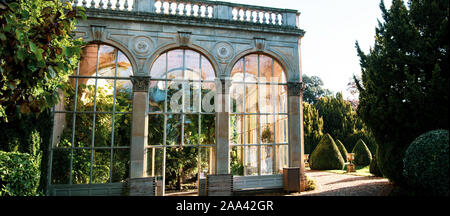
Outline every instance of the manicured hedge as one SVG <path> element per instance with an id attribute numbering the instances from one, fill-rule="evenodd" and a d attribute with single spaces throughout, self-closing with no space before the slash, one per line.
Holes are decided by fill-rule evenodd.
<path id="1" fill-rule="evenodd" d="M 317 146 L 311 155 L 310 160 L 310 168 L 313 170 L 342 170 L 344 167 L 344 161 L 340 152 L 333 139 L 329 134 L 325 134 L 322 138 Z"/>
<path id="2" fill-rule="evenodd" d="M 372 155 L 366 144 L 365 144 L 363 140 L 360 139 L 356 144 L 351 152 L 355 154 L 354 159 L 354 164 L 360 166 L 369 166 L 372 159 Z"/>
<path id="3" fill-rule="evenodd" d="M 342 157 L 343 157 L 344 162 L 347 162 L 347 155 L 348 153 L 345 147 L 342 142 L 338 139 L 337 138 L 336 142 L 335 142 L 340 152 Z"/>
<path id="4" fill-rule="evenodd" d="M 36 159 L 28 153 L 6 152 L 0 151 L 0 196 L 33 196 L 38 195 L 38 189 L 40 178 L 39 159 L 40 158 Z"/>
<path id="5" fill-rule="evenodd" d="M 375 155 L 372 159 L 372 161 L 370 163 L 369 172 L 374 175 L 378 177 L 382 177 L 383 175 L 379 169 L 378 166 L 376 157 Z"/>
<path id="6" fill-rule="evenodd" d="M 406 151 L 403 161 L 404 165 L 403 174 L 408 185 L 417 190 L 417 192 L 423 192 L 430 195 L 442 195 L 449 196 L 449 134 L 448 130 L 434 130 L 421 135 L 413 141 Z"/>

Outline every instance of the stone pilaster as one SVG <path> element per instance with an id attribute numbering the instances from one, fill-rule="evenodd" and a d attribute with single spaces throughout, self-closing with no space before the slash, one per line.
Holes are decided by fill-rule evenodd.
<path id="1" fill-rule="evenodd" d="M 304 89 L 304 84 L 301 82 L 288 82 L 288 95 L 289 117 L 289 167 L 300 167 L 300 184 L 304 186 L 305 182 L 304 154 L 303 129 L 303 116 L 302 97 L 302 93 Z"/>
<path id="2" fill-rule="evenodd" d="M 141 178 L 146 176 L 147 166 L 147 151 L 146 147 L 148 139 L 148 100 L 147 102 L 148 94 L 148 88 L 150 77 L 140 76 L 132 76 L 131 80 L 133 84 L 133 103 L 132 126 L 132 133 L 130 155 L 130 178 Z"/>
<path id="3" fill-rule="evenodd" d="M 216 152 L 215 163 L 216 167 L 215 172 L 217 174 L 230 174 L 230 168 L 229 166 L 230 162 L 229 153 L 230 155 L 229 140 L 229 88 L 231 84 L 231 80 L 228 78 L 223 78 L 221 79 L 216 79 L 216 89 L 217 93 L 215 102 L 216 104 Z"/>

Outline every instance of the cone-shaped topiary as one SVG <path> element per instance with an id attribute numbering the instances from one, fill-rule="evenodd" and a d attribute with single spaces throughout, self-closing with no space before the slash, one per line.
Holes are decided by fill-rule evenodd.
<path id="1" fill-rule="evenodd" d="M 354 164 L 360 166 L 366 166 L 370 165 L 371 159 L 372 161 L 372 156 L 370 151 L 366 145 L 363 140 L 359 139 L 351 152 L 355 154 L 354 159 Z"/>
<path id="2" fill-rule="evenodd" d="M 403 174 L 409 186 L 417 192 L 427 195 L 449 196 L 449 130 L 434 130 L 434 131 L 430 131 L 421 135 L 413 141 L 407 149 L 403 161 L 404 165 Z"/>
<path id="3" fill-rule="evenodd" d="M 343 157 L 345 163 L 346 161 L 347 163 L 347 155 L 348 153 L 345 147 L 342 142 L 338 139 L 337 138 L 336 142 L 335 142 L 340 152 L 342 157 Z"/>
<path id="4" fill-rule="evenodd" d="M 329 134 L 325 134 L 322 138 L 317 146 L 311 155 L 310 160 L 310 168 L 313 170 L 331 170 L 335 169 L 342 170 L 344 167 L 344 161 L 340 152 L 333 139 Z"/>

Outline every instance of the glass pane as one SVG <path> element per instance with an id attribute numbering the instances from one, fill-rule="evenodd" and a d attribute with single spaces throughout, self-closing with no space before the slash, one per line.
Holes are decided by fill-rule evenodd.
<path id="1" fill-rule="evenodd" d="M 252 55 L 245 56 L 245 82 L 256 82 L 258 77 L 258 54 L 250 54 Z"/>
<path id="2" fill-rule="evenodd" d="M 92 183 L 108 183 L 109 181 L 110 172 L 111 154 L 111 150 L 94 150 L 93 166 L 92 179 Z"/>
<path id="3" fill-rule="evenodd" d="M 276 121 L 276 125 L 275 123 L 276 129 L 275 128 L 276 133 L 276 143 L 287 143 L 288 141 L 288 116 L 286 115 L 275 115 Z"/>
<path id="4" fill-rule="evenodd" d="M 194 51 L 190 50 L 185 50 L 185 64 L 184 79 L 187 80 L 199 80 L 201 79 L 200 68 L 200 54 Z"/>
<path id="5" fill-rule="evenodd" d="M 258 85 L 256 84 L 246 84 L 245 87 L 245 101 L 246 113 L 257 113 L 259 112 L 258 101 Z"/>
<path id="6" fill-rule="evenodd" d="M 182 79 L 183 77 L 183 52 L 185 52 L 181 49 L 176 49 L 178 50 L 172 50 L 167 53 L 168 55 L 168 79 Z"/>
<path id="7" fill-rule="evenodd" d="M 283 69 L 280 64 L 276 61 L 274 63 L 274 82 L 283 83 L 287 83 L 286 76 L 286 75 Z"/>
<path id="8" fill-rule="evenodd" d="M 244 119 L 242 115 L 230 115 L 230 134 L 229 132 L 230 140 L 230 144 L 244 144 L 244 137 L 243 133 L 244 125 Z"/>
<path id="9" fill-rule="evenodd" d="M 272 115 L 260 115 L 259 118 L 260 118 L 261 126 L 261 143 L 274 143 L 275 138 L 274 137 L 274 124 L 273 120 L 274 116 Z"/>
<path id="10" fill-rule="evenodd" d="M 72 136 L 73 114 L 69 113 L 55 113 L 54 117 L 53 136 L 53 147 L 63 148 L 67 148 L 71 147 L 72 143 Z"/>
<path id="11" fill-rule="evenodd" d="M 153 63 L 150 75 L 153 79 L 164 79 L 166 78 L 165 73 L 166 75 L 166 68 L 167 62 L 166 64 L 167 55 L 168 54 L 164 53 Z"/>
<path id="12" fill-rule="evenodd" d="M 73 152 L 73 161 L 72 180 L 72 184 L 88 184 L 89 182 L 90 173 L 91 157 L 91 150 L 81 149 L 74 149 Z"/>
<path id="13" fill-rule="evenodd" d="M 245 175 L 258 175 L 258 153 L 257 149 L 258 150 L 257 146 L 247 146 L 243 148 L 245 149 L 245 151 L 244 155 L 245 161 L 244 169 L 245 173 Z"/>
<path id="14" fill-rule="evenodd" d="M 261 146 L 261 175 L 272 175 L 273 173 L 273 147 L 271 146 Z"/>
<path id="15" fill-rule="evenodd" d="M 244 99 L 245 97 L 244 84 L 241 84 L 233 83 L 230 89 L 230 108 L 232 113 L 244 113 Z"/>
<path id="16" fill-rule="evenodd" d="M 168 112 L 179 113 L 183 111 L 183 89 L 189 89 L 182 86 L 187 84 L 186 82 L 176 81 L 172 81 L 168 83 L 167 102 L 167 110 Z"/>
<path id="17" fill-rule="evenodd" d="M 132 112 L 132 84 L 130 80 L 116 80 L 116 89 L 115 112 Z"/>
<path id="18" fill-rule="evenodd" d="M 128 149 L 114 149 L 113 151 L 113 155 L 112 176 L 112 182 L 125 182 L 127 178 L 129 178 L 130 157 L 130 150 Z"/>
<path id="19" fill-rule="evenodd" d="M 260 124 L 258 115 L 246 115 L 245 118 L 245 137 L 246 143 L 244 144 L 258 144 L 260 131 L 260 127 L 259 126 Z"/>
<path id="20" fill-rule="evenodd" d="M 190 115 L 185 115 L 184 124 L 184 135 L 183 137 L 184 145 L 198 145 L 199 139 L 198 141 L 199 135 L 199 115 L 195 115 L 189 114 Z"/>
<path id="21" fill-rule="evenodd" d="M 118 61 L 117 76 L 120 77 L 128 77 L 132 76 L 133 73 L 131 64 L 127 57 L 120 51 L 118 51 Z"/>
<path id="22" fill-rule="evenodd" d="M 184 85 L 185 89 L 184 100 L 185 106 L 185 110 L 187 113 L 192 112 L 198 112 L 200 111 L 201 103 L 201 83 L 199 82 L 191 82 L 186 84 L 188 85 Z"/>
<path id="23" fill-rule="evenodd" d="M 114 90 L 114 80 L 112 79 L 97 79 L 97 85 L 96 106 L 96 111 L 103 112 L 112 112 L 113 110 Z"/>
<path id="24" fill-rule="evenodd" d="M 70 85 L 66 85 L 66 89 L 64 90 L 58 90 L 59 98 L 60 99 L 57 104 L 55 108 L 56 111 L 72 111 L 74 110 L 75 98 L 75 92 L 76 78 L 69 78 L 69 81 Z"/>
<path id="25" fill-rule="evenodd" d="M 274 92 L 274 87 L 273 85 L 259 84 L 259 88 L 260 92 L 259 94 L 260 96 L 259 101 L 260 99 L 259 108 L 261 113 L 273 113 L 274 111 L 274 100 L 273 96 L 274 96 L 273 90 Z"/>
<path id="26" fill-rule="evenodd" d="M 52 167 L 51 180 L 52 184 L 69 184 L 70 172 L 70 164 L 71 150 L 69 149 L 53 149 Z"/>
<path id="27" fill-rule="evenodd" d="M 287 99 L 288 101 L 287 92 L 287 86 L 285 85 L 276 85 L 275 88 L 275 94 L 273 95 L 275 106 L 275 112 L 278 113 L 287 113 Z"/>
<path id="28" fill-rule="evenodd" d="M 277 167 L 275 174 L 280 174 L 283 172 L 283 168 L 287 168 L 288 166 L 288 145 L 277 145 L 276 147 L 277 151 L 276 153 L 277 159 L 277 163 L 276 161 Z"/>
<path id="29" fill-rule="evenodd" d="M 162 178 L 163 171 L 163 163 L 164 157 L 163 153 L 163 148 L 150 148 L 148 149 L 147 150 L 147 175 L 151 177 L 158 177 Z"/>
<path id="30" fill-rule="evenodd" d="M 234 66 L 231 73 L 231 76 L 230 76 L 233 82 L 242 81 L 243 81 L 243 66 L 244 60 L 243 58 L 239 60 Z"/>
<path id="31" fill-rule="evenodd" d="M 243 176 L 244 174 L 244 156 L 243 152 L 244 147 L 242 146 L 234 146 L 236 147 L 232 147 L 230 153 L 230 170 L 232 175 Z"/>
<path id="32" fill-rule="evenodd" d="M 172 115 L 167 115 L 167 123 L 166 134 L 167 132 L 166 139 L 166 145 L 181 145 L 182 129 L 182 115 L 178 114 L 170 114 Z"/>
<path id="33" fill-rule="evenodd" d="M 79 75 L 82 76 L 95 76 L 96 74 L 97 63 L 98 45 L 96 44 L 89 44 L 83 48 L 83 52 L 81 58 L 79 69 Z"/>
<path id="34" fill-rule="evenodd" d="M 215 106 L 216 106 L 215 102 L 216 92 L 215 83 L 211 82 L 203 82 L 201 86 L 202 87 L 201 92 L 201 99 L 200 103 L 201 109 L 202 112 L 211 113 L 215 112 Z"/>
<path id="35" fill-rule="evenodd" d="M 114 119 L 114 146 L 130 146 L 131 140 L 131 126 L 132 114 L 115 114 Z"/>
<path id="36" fill-rule="evenodd" d="M 164 103 L 166 95 L 165 81 L 152 81 L 150 82 L 149 95 L 149 112 L 163 112 L 164 110 Z"/>
<path id="37" fill-rule="evenodd" d="M 77 113 L 76 117 L 75 126 L 75 142 L 74 146 L 77 147 L 91 147 L 92 139 L 92 134 L 93 118 L 93 114 L 85 114 Z"/>
<path id="38" fill-rule="evenodd" d="M 99 54 L 98 72 L 98 76 L 106 77 L 114 77 L 116 72 L 115 67 L 117 54 L 117 50 L 113 47 L 106 45 L 100 45 Z"/>
<path id="39" fill-rule="evenodd" d="M 199 170 L 200 174 L 200 178 L 204 178 L 208 175 L 213 173 L 214 159 L 214 148 L 212 147 L 201 147 L 200 150 L 200 165 Z"/>
<path id="40" fill-rule="evenodd" d="M 201 76 L 202 80 L 209 81 L 214 81 L 215 77 L 216 77 L 215 74 L 214 70 L 210 62 L 206 57 L 202 56 L 201 59 L 202 78 Z"/>
<path id="41" fill-rule="evenodd" d="M 112 114 L 96 114 L 95 123 L 95 129 L 94 146 L 97 147 L 111 147 L 112 129 Z"/>
<path id="42" fill-rule="evenodd" d="M 205 114 L 207 115 L 202 115 L 200 116 L 201 122 L 201 131 L 200 144 L 203 145 L 214 145 L 215 143 L 215 115 L 213 114 Z"/>
<path id="43" fill-rule="evenodd" d="M 165 172 L 166 174 L 166 193 L 170 193 L 170 191 L 176 190 L 191 189 L 196 188 L 196 183 L 198 175 L 198 147 L 175 147 L 171 148 L 166 148 L 166 168 Z"/>
<path id="44" fill-rule="evenodd" d="M 163 145 L 164 131 L 164 115 L 149 115 L 148 130 L 148 145 Z"/>
<path id="45" fill-rule="evenodd" d="M 93 78 L 91 79 L 84 79 L 80 78 L 78 82 L 77 104 L 77 111 L 93 111 L 94 104 L 95 88 L 95 80 L 97 80 Z"/>
<path id="46" fill-rule="evenodd" d="M 273 60 L 271 57 L 264 55 L 260 55 L 260 78 L 259 82 L 272 82 L 272 78 L 273 74 L 272 75 L 273 67 Z"/>

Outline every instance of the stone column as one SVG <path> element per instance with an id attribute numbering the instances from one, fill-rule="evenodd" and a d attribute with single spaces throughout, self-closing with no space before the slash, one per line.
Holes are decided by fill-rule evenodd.
<path id="1" fill-rule="evenodd" d="M 229 166 L 230 162 L 229 133 L 229 109 L 230 105 L 229 98 L 229 88 L 231 84 L 231 80 L 228 78 L 222 78 L 220 79 L 216 79 L 216 89 L 217 93 L 215 101 L 216 123 L 216 149 L 215 166 L 216 164 L 215 174 L 230 174 L 230 168 Z"/>
<path id="2" fill-rule="evenodd" d="M 146 76 L 132 76 L 131 80 L 133 84 L 133 102 L 132 125 L 132 131 L 130 155 L 130 178 L 141 178 L 146 176 L 147 166 L 147 151 L 146 147 L 148 139 L 148 89 L 150 77 Z"/>
<path id="3" fill-rule="evenodd" d="M 304 155 L 303 129 L 303 116 L 302 97 L 302 93 L 305 85 L 301 82 L 288 82 L 288 95 L 289 117 L 289 168 L 300 167 L 300 178 L 301 191 L 304 190 L 305 180 Z"/>

